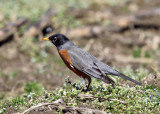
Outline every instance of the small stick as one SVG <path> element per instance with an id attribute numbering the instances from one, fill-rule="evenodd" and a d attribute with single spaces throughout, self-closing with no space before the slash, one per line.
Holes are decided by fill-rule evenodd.
<path id="1" fill-rule="evenodd" d="M 57 100 L 52 103 L 42 103 L 35 106 L 33 106 L 21 113 L 18 114 L 26 114 L 32 110 L 33 110 L 39 107 L 44 106 L 54 105 L 58 105 L 62 103 L 63 103 L 63 102 L 62 98 L 61 98 Z M 50 108 L 49 107 L 49 109 L 50 109 Z"/>

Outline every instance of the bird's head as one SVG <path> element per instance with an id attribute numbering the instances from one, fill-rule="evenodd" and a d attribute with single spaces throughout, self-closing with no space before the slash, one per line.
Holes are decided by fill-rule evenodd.
<path id="1" fill-rule="evenodd" d="M 43 40 L 51 41 L 57 48 L 61 46 L 70 40 L 64 35 L 62 34 L 54 34 L 46 38 L 43 38 Z"/>

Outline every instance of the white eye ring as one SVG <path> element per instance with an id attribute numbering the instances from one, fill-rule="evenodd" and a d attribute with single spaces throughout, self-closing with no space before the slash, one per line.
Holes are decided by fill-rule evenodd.
<path id="1" fill-rule="evenodd" d="M 53 37 L 55 38 L 52 40 L 57 41 L 57 37 Z"/>

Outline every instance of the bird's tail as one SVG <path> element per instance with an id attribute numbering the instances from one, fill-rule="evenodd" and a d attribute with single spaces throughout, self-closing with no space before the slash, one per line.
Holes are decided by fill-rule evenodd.
<path id="1" fill-rule="evenodd" d="M 131 78 L 130 78 L 127 76 L 121 73 L 119 73 L 119 76 L 123 78 L 133 82 L 139 85 L 143 85 L 141 83 Z"/>
<path id="2" fill-rule="evenodd" d="M 122 77 L 122 78 L 133 82 L 139 85 L 143 85 L 141 83 L 125 75 L 117 71 L 115 71 L 117 72 L 112 74 L 112 75 L 116 75 Z"/>

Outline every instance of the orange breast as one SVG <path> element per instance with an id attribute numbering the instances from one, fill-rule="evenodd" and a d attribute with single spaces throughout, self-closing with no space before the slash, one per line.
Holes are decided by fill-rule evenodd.
<path id="1" fill-rule="evenodd" d="M 68 52 L 67 51 L 69 50 L 61 50 L 60 49 L 59 54 L 66 65 L 67 67 L 79 76 L 85 78 L 91 78 L 89 76 L 80 71 L 73 67 L 71 67 L 71 62 L 72 64 L 69 54 L 68 56 Z"/>
<path id="2" fill-rule="evenodd" d="M 70 65 L 71 64 L 71 60 L 69 56 L 67 51 L 69 50 L 60 50 L 59 53 L 61 57 L 67 66 L 69 64 Z"/>

